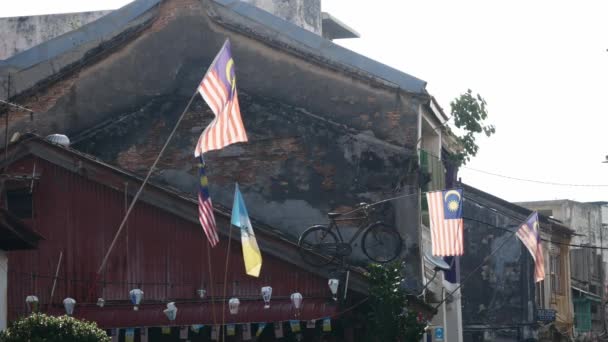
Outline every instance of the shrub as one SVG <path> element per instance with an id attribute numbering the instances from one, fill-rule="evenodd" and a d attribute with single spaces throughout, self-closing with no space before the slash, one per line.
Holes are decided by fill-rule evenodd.
<path id="1" fill-rule="evenodd" d="M 21 342 L 23 341 L 36 342 L 110 342 L 110 337 L 94 323 L 83 321 L 67 316 L 62 316 L 58 317 L 38 313 L 23 318 L 12 323 L 8 329 L 0 333 L 0 342 Z"/>

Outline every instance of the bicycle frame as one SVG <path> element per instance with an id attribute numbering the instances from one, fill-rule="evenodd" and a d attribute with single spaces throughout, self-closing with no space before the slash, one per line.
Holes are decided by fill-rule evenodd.
<path id="1" fill-rule="evenodd" d="M 369 227 L 373 224 L 369 220 L 369 216 L 365 215 L 365 216 L 356 217 L 340 219 L 334 219 L 330 220 L 330 223 L 328 227 L 328 231 L 332 231 L 334 228 L 341 243 L 345 242 L 339 227 L 338 222 L 343 221 L 359 221 L 362 222 L 355 227 L 351 227 L 357 229 L 356 233 L 353 236 L 348 242 L 349 245 L 352 245 L 355 240 Z"/>

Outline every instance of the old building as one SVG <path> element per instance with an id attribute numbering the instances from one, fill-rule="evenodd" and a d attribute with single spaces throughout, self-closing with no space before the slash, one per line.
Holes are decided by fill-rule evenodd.
<path id="1" fill-rule="evenodd" d="M 7 198 L 8 207 L 16 210 L 22 220 L 46 237 L 35 251 L 10 251 L 8 257 L 9 280 L 8 295 L 8 319 L 14 319 L 26 313 L 25 298 L 33 294 L 39 298 L 41 310 L 53 314 L 64 314 L 63 299 L 69 297 L 77 301 L 73 316 L 97 322 L 103 329 L 120 329 L 121 342 L 126 328 L 134 328 L 137 336 L 147 327 L 149 341 L 157 341 L 163 327 L 169 327 L 173 338 L 165 337 L 164 341 L 178 341 L 181 327 L 204 324 L 206 328 L 189 335 L 190 340 L 208 340 L 213 325 L 236 324 L 239 337 L 246 327 L 240 324 L 247 323 L 268 323 L 264 340 L 274 340 L 272 327 L 282 326 L 286 336 L 295 337 L 288 323 L 292 321 L 318 320 L 314 328 L 301 329 L 306 339 L 325 337 L 349 341 L 364 328 L 357 311 L 367 289 L 360 271 L 351 268 L 347 283 L 343 273 L 336 273 L 336 269 L 318 269 L 303 263 L 293 243 L 271 228 L 254 221 L 257 238 L 263 254 L 263 266 L 259 279 L 245 275 L 240 243 L 240 234 L 233 234 L 229 250 L 229 210 L 219 206 L 215 212 L 221 239 L 219 246 L 210 249 L 197 218 L 197 203 L 194 197 L 152 184 L 146 187 L 101 274 L 95 275 L 111 243 L 129 202 L 142 180 L 127 172 L 69 148 L 51 143 L 35 136 L 28 136 L 10 146 L 7 162 L 2 165 L 11 174 L 35 174 L 35 181 L 20 185 L 32 190 L 27 200 L 11 196 Z M 129 291 L 135 287 L 144 291 L 143 300 L 135 312 L 129 298 Z M 333 301 L 327 278 L 341 279 L 340 301 Z M 170 322 L 162 312 L 168 302 L 175 302 L 178 309 L 177 318 Z M 262 286 L 273 286 L 270 308 L 265 309 L 260 290 Z M 303 295 L 302 309 L 294 309 L 288 297 L 297 291 Z M 227 301 L 232 297 L 241 299 L 238 314 L 229 313 Z M 322 331 L 322 318 L 332 317 L 332 332 Z M 206 297 L 200 298 L 200 289 L 206 290 Z M 9 238 L 3 233 L 2 248 Z M 339 313 L 345 310 L 353 313 L 345 316 Z M 98 297 L 104 299 L 104 305 L 99 305 Z M 225 276 L 225 261 L 229 270 Z M 17 191 L 19 183 L 11 186 Z"/>
<path id="2" fill-rule="evenodd" d="M 590 336 L 602 335 L 605 330 L 605 312 L 602 308 L 605 297 L 606 264 L 608 260 L 608 254 L 598 247 L 608 248 L 606 241 L 606 228 L 602 212 L 605 208 L 603 202 L 593 203 L 582 203 L 570 200 L 552 200 L 546 201 L 522 202 L 520 205 L 533 209 L 559 220 L 577 232 L 571 241 L 574 246 L 570 248 L 571 259 L 572 295 L 576 319 L 575 331 L 577 335 Z"/>
<path id="3" fill-rule="evenodd" d="M 544 215 L 539 215 L 541 235 L 545 257 L 545 281 L 535 284 L 533 276 L 534 268 L 532 259 L 528 251 L 514 233 L 533 211 L 511 203 L 464 184 L 465 255 L 461 259 L 461 277 L 471 276 L 462 288 L 462 313 L 464 341 L 520 341 L 533 338 L 550 341 L 566 340 L 571 336 L 574 317 L 569 289 L 570 283 L 570 273 L 568 247 L 573 231 L 563 224 Z M 482 260 L 491 255 L 490 259 L 480 267 Z"/>
<path id="4" fill-rule="evenodd" d="M 16 55 L 0 64 L 0 97 L 7 93 L 11 99 L 36 111 L 32 118 L 19 112 L 11 112 L 9 134 L 34 130 L 42 134 L 62 132 L 70 136 L 76 148 L 96 156 L 109 163 L 139 174 L 145 173 L 211 61 L 226 38 L 232 41 L 242 111 L 250 142 L 206 154 L 211 191 L 215 203 L 230 205 L 234 181 L 238 181 L 253 217 L 281 230 L 293 240 L 309 225 L 326 222 L 326 213 L 331 210 L 345 210 L 360 202 L 368 202 L 418 191 L 418 148 L 430 148 L 435 155 L 440 154 L 446 135 L 442 126 L 447 118 L 425 89 L 424 81 L 345 49 L 314 33 L 242 1 L 138 0 L 79 29 Z M 213 116 L 202 100 L 197 96 L 152 178 L 188 193 L 196 192 L 196 165 L 191 155 L 197 137 Z M 419 290 L 422 285 L 419 224 L 420 201 L 417 195 L 384 204 L 381 210 L 383 220 L 397 227 L 405 242 L 403 257 L 408 261 L 407 274 L 410 288 Z M 355 247 L 352 263 L 367 263 Z"/>
<path id="5" fill-rule="evenodd" d="M 347 211 L 359 203 L 404 196 L 378 206 L 378 218 L 396 228 L 404 240 L 406 289 L 417 296 L 427 278 L 423 277 L 421 213 L 423 202 L 420 187 L 452 186 L 455 175 L 452 168 L 442 168 L 441 157 L 454 149 L 454 141 L 444 126 L 448 118 L 426 89 L 426 82 L 336 45 L 330 39 L 358 36 L 355 32 L 331 16 L 320 13 L 319 1 L 296 1 L 293 9 L 283 1 L 189 0 L 138 0 L 78 29 L 22 52 L 0 63 L 0 98 L 7 98 L 36 111 L 31 116 L 17 110 L 10 112 L 8 135 L 34 131 L 40 134 L 64 133 L 69 136 L 75 149 L 94 156 L 106 163 L 139 175 L 146 173 L 210 63 L 226 38 L 231 40 L 238 84 L 240 105 L 249 141 L 205 154 L 213 201 L 221 207 L 230 206 L 235 182 L 239 183 L 252 218 L 272 228 L 286 240 L 294 242 L 308 226 L 327 222 L 327 211 Z M 197 190 L 196 163 L 192 155 L 196 140 L 213 115 L 201 98 L 197 96 L 151 178 L 157 183 L 193 196 Z M 356 242 L 353 254 L 347 261 L 350 265 L 365 266 L 368 262 Z M 461 307 L 457 302 L 446 304 L 444 309 L 453 313 L 457 323 Z M 450 320 L 446 312 L 441 322 Z"/>

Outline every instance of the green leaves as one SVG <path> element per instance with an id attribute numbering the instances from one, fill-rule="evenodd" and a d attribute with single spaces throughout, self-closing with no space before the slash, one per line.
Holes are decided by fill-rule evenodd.
<path id="1" fill-rule="evenodd" d="M 403 265 L 400 261 L 384 265 L 372 264 L 369 268 L 369 274 L 370 292 L 369 303 L 371 307 L 369 317 L 370 325 L 368 341 L 417 341 L 421 338 L 426 326 L 426 322 L 418 320 L 418 314 L 407 309 L 407 299 L 405 290 L 401 286 L 404 280 L 402 273 Z"/>
<path id="2" fill-rule="evenodd" d="M 0 333 L 0 342 L 19 342 L 23 341 L 38 342 L 108 342 L 111 340 L 103 330 L 98 328 L 96 324 L 91 322 L 81 321 L 69 316 L 62 316 L 58 317 L 37 313 L 21 319 L 12 323 L 8 329 Z"/>
<path id="3" fill-rule="evenodd" d="M 467 163 L 473 157 L 477 154 L 479 148 L 476 142 L 476 134 L 483 133 L 488 137 L 495 133 L 495 127 L 492 125 L 485 125 L 485 120 L 488 118 L 487 105 L 486 101 L 478 94 L 474 96 L 472 90 L 468 89 L 466 93 L 462 94 L 450 103 L 451 110 L 451 114 L 454 119 L 454 123 L 456 127 L 462 129 L 465 133 L 461 136 L 456 136 L 462 148 L 462 150 L 455 153 L 452 157 L 452 161 L 459 166 Z"/>

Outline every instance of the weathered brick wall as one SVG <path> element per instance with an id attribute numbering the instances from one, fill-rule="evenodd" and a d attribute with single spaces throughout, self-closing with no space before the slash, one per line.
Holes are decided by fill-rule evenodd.
<path id="1" fill-rule="evenodd" d="M 412 151 L 375 138 L 369 133 L 363 133 L 343 125 L 336 125 L 306 111 L 265 98 L 252 96 L 242 91 L 239 98 L 249 139 L 248 143 L 233 145 L 220 151 L 209 152 L 205 156 L 213 201 L 229 208 L 232 204 L 235 181 L 240 183 L 251 215 L 295 238 L 308 226 L 327 222 L 326 213 L 332 210 L 346 210 L 361 202 L 371 202 L 396 195 L 400 191 L 414 191 L 415 185 L 408 176 L 414 173 L 416 156 Z M 77 148 L 100 157 L 106 161 L 137 173 L 144 174 L 158 154 L 186 99 L 179 97 L 168 97 L 155 100 L 139 110 L 92 132 L 76 144 Z M 197 190 L 197 170 L 193 150 L 199 135 L 213 116 L 202 100 L 197 98 L 159 164 L 156 180 L 194 195 Z M 408 254 L 417 255 L 417 237 L 411 234 L 417 226 L 417 197 L 413 196 L 400 203 L 389 203 L 379 207 L 378 218 L 397 226 L 407 240 Z M 396 216 L 395 211 L 405 207 L 409 214 Z"/>

